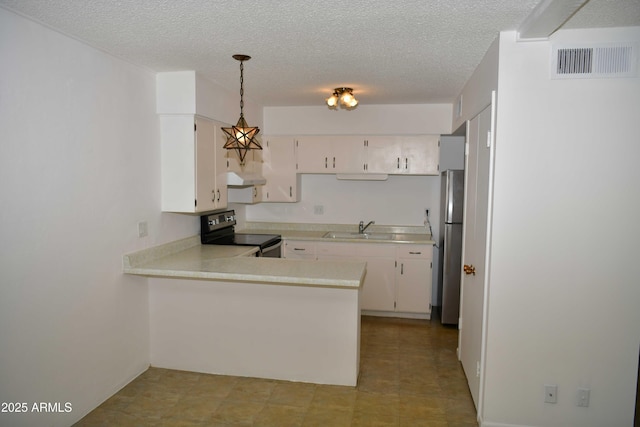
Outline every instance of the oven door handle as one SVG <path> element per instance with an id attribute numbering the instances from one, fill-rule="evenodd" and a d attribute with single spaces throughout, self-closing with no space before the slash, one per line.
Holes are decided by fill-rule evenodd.
<path id="1" fill-rule="evenodd" d="M 282 240 L 280 240 L 280 241 L 273 245 L 267 247 L 262 250 L 262 252 L 268 252 L 272 250 L 274 250 L 281 247 L 282 243 Z"/>
<path id="2" fill-rule="evenodd" d="M 281 258 L 281 251 L 280 247 L 282 246 L 282 240 L 281 240 L 270 246 L 268 246 L 264 248 L 259 249 L 258 256 L 263 257 L 277 258 Z"/>

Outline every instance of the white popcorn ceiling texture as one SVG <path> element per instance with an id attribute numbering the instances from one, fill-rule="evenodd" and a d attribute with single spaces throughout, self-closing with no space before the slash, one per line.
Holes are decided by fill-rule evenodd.
<path id="1" fill-rule="evenodd" d="M 156 71 L 195 70 L 208 79 L 232 90 L 239 90 L 239 63 L 231 57 L 237 53 L 250 55 L 252 59 L 244 64 L 245 97 L 266 106 L 319 106 L 335 87 L 350 86 L 362 104 L 452 103 L 493 41 L 501 30 L 515 30 L 541 0 L 184 0 L 0 0 L 0 5 L 128 61 Z M 640 0 L 591 0 L 567 22 L 564 28 L 581 28 L 640 25 Z"/>

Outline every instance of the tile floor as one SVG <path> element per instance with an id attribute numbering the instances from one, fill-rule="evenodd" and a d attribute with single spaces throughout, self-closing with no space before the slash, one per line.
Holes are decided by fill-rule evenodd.
<path id="1" fill-rule="evenodd" d="M 362 320 L 360 376 L 357 387 L 331 386 L 273 380 L 202 374 L 155 368 L 151 368 L 78 422 L 76 426 L 316 426 L 328 427 L 351 426 L 420 426 L 477 426 L 475 411 L 463 372 L 455 353 L 457 345 L 457 329 L 441 326 L 439 321 L 412 320 L 364 316 Z"/>

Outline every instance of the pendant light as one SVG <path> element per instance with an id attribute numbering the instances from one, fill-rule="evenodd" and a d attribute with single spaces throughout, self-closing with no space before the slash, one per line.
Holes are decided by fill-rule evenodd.
<path id="1" fill-rule="evenodd" d="M 227 140 L 224 146 L 225 149 L 231 149 L 236 150 L 239 156 L 241 165 L 244 165 L 245 158 L 248 151 L 254 149 L 261 150 L 262 148 L 256 138 L 259 132 L 259 128 L 249 126 L 244 118 L 243 111 L 244 102 L 243 101 L 243 62 L 248 61 L 251 57 L 247 55 L 237 54 L 232 57 L 240 62 L 240 117 L 236 125 L 228 128 L 222 128 L 223 132 L 228 136 Z"/>

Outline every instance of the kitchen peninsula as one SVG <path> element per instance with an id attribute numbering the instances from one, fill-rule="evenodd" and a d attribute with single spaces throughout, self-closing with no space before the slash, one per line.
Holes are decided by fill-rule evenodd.
<path id="1" fill-rule="evenodd" d="M 251 257 L 252 248 L 200 245 L 198 235 L 126 255 L 122 259 L 124 273 L 149 277 L 150 358 L 151 366 L 200 372 L 352 386 L 356 385 L 359 366 L 360 322 L 359 296 L 366 269 L 365 262 L 326 261 L 322 262 Z"/>

